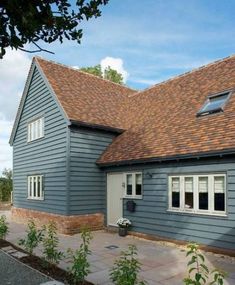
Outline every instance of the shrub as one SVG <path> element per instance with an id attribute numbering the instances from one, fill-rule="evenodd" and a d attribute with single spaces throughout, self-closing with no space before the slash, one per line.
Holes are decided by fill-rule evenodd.
<path id="1" fill-rule="evenodd" d="M 58 264 L 63 257 L 64 256 L 62 252 L 58 250 L 59 240 L 57 233 L 57 228 L 55 223 L 54 222 L 50 222 L 47 226 L 44 227 L 44 231 L 45 233 L 42 241 L 43 247 L 43 256 L 45 261 L 53 265 Z"/>
<path id="2" fill-rule="evenodd" d="M 191 243 L 187 246 L 188 250 L 186 256 L 190 256 L 191 258 L 187 265 L 188 267 L 188 277 L 183 280 L 185 285 L 203 285 L 207 284 L 212 285 L 223 285 L 224 283 L 224 279 L 226 275 L 226 273 L 218 269 L 215 269 L 210 272 L 206 264 L 205 263 L 205 257 L 199 252 L 198 245 L 195 243 Z M 210 276 L 214 280 L 208 283 L 207 283 Z"/>
<path id="3" fill-rule="evenodd" d="M 42 240 L 44 232 L 44 230 L 42 229 L 37 229 L 35 224 L 33 220 L 30 220 L 28 223 L 26 232 L 27 234 L 25 239 L 20 239 L 18 244 L 21 246 L 22 245 L 27 252 L 29 252 L 30 255 L 32 255 L 34 250 L 39 244 Z"/>
<path id="4" fill-rule="evenodd" d="M 8 223 L 6 221 L 6 216 L 4 215 L 3 214 L 0 218 L 0 239 L 5 239 L 7 234 L 8 234 L 9 230 L 8 229 Z"/>
<path id="5" fill-rule="evenodd" d="M 69 269 L 70 274 L 74 277 L 73 278 L 74 283 L 79 282 L 84 283 L 85 279 L 85 278 L 90 272 L 89 268 L 90 266 L 87 256 L 91 254 L 91 252 L 89 248 L 90 240 L 91 242 L 92 236 L 90 230 L 86 229 L 83 229 L 81 233 L 82 242 L 79 248 L 75 251 L 71 250 L 73 249 L 68 249 L 68 254 L 69 256 L 72 260 L 72 265 Z"/>
<path id="6" fill-rule="evenodd" d="M 138 274 L 140 270 L 140 262 L 136 259 L 137 253 L 137 249 L 135 245 L 129 245 L 128 250 L 121 252 L 121 254 L 120 258 L 115 261 L 114 266 L 111 270 L 110 274 L 110 278 L 115 285 L 143 285 L 148 284 L 144 281 L 139 281 L 138 278 Z"/>

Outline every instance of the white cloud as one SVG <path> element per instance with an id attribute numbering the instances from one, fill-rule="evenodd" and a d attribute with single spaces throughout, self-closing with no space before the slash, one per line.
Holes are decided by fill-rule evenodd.
<path id="1" fill-rule="evenodd" d="M 18 51 L 14 51 L 10 49 L 7 49 L 7 53 L 1 61 L 0 59 L 0 116 L 8 120 L 14 120 L 16 112 L 20 99 L 23 89 L 24 84 L 26 79 L 30 64 L 30 60 L 26 53 Z"/>
<path id="2" fill-rule="evenodd" d="M 119 73 L 122 74 L 124 83 L 126 83 L 127 79 L 129 75 L 127 71 L 124 68 L 123 64 L 124 64 L 122 59 L 120 58 L 108 57 L 104 57 L 106 58 L 102 59 L 100 63 L 101 65 L 102 72 L 104 72 L 105 68 L 109 67 L 115 70 Z"/>
<path id="3" fill-rule="evenodd" d="M 153 85 L 159 83 L 160 81 L 156 79 L 157 80 L 152 79 L 136 78 L 131 78 L 130 81 L 132 82 L 148 85 Z"/>
<path id="4" fill-rule="evenodd" d="M 19 51 L 13 51 L 10 49 L 8 49 L 6 54 L 3 59 L 0 60 L 0 175 L 3 168 L 8 167 L 12 167 L 12 150 L 8 143 L 13 123 L 22 93 L 25 82 L 30 65 L 30 60 L 27 54 Z"/>
<path id="5" fill-rule="evenodd" d="M 13 121 L 8 121 L 0 117 L 0 174 L 5 167 L 10 168 L 12 168 L 12 150 L 8 143 L 10 135 L 12 129 Z"/>

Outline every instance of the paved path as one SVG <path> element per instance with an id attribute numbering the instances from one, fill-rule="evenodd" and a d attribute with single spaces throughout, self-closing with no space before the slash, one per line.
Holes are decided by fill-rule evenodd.
<path id="1" fill-rule="evenodd" d="M 180 248 L 173 245 L 168 245 L 157 242 L 143 240 L 128 236 L 129 237 L 122 238 L 115 234 L 102 231 L 93 232 L 94 237 L 91 243 L 92 254 L 89 258 L 91 265 L 91 272 L 87 279 L 95 284 L 104 285 L 109 285 L 113 284 L 109 280 L 109 272 L 115 259 L 119 256 L 121 251 L 127 249 L 128 244 L 135 244 L 138 249 L 138 258 L 142 264 L 141 277 L 148 281 L 148 285 L 183 285 L 182 279 L 186 276 L 186 265 L 187 261 L 185 257 L 185 252 L 184 248 Z M 218 267 L 228 272 L 229 276 L 224 285 L 235 285 L 235 258 L 223 257 L 210 253 L 206 253 L 206 259 L 210 267 Z M 79 234 L 71 236 L 59 235 L 60 239 L 60 249 L 66 251 L 68 247 L 75 249 L 79 246 L 81 240 Z M 17 244 L 17 240 L 25 235 L 25 226 L 11 222 L 10 223 L 10 233 L 7 240 Z M 65 260 L 59 264 L 62 268 L 67 269 L 70 263 L 70 260 Z M 41 256 L 41 249 L 39 248 L 36 253 Z"/>

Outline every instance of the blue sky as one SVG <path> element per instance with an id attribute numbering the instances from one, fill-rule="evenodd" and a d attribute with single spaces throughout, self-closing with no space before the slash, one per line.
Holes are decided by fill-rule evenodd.
<path id="1" fill-rule="evenodd" d="M 101 17 L 82 24 L 84 34 L 81 45 L 67 41 L 63 44 L 57 43 L 42 46 L 56 53 L 52 55 L 44 52 L 38 55 L 67 65 L 80 67 L 93 65 L 103 62 L 110 63 L 111 67 L 116 68 L 124 74 L 128 86 L 137 89 L 143 89 L 149 86 L 213 61 L 235 53 L 235 0 L 229 0 L 141 0 L 110 0 L 109 4 L 103 7 Z M 8 50 L 5 58 L 0 61 L 0 173 L 3 166 L 11 167 L 12 156 L 8 141 L 13 122 L 23 89 L 31 59 L 33 55 L 20 52 Z"/>
<path id="2" fill-rule="evenodd" d="M 153 0 L 127 0 L 123 1 L 117 0 L 110 0 L 109 4 L 102 8 L 102 17 L 83 24 L 84 28 L 84 36 L 80 47 L 74 42 L 67 42 L 63 45 L 57 44 L 50 47 L 57 54 L 53 55 L 44 54 L 43 56 L 71 65 L 84 66 L 98 64 L 102 58 L 108 57 L 121 58 L 129 75 L 127 85 L 138 89 L 142 89 L 153 83 L 157 82 L 220 58 L 233 54 L 235 49 L 235 20 L 234 16 L 235 6 L 235 1 L 195 0 L 167 0 L 163 1 Z"/>

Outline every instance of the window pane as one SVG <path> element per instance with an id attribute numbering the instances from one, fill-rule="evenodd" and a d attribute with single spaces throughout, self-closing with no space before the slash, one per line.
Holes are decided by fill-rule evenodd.
<path id="1" fill-rule="evenodd" d="M 199 209 L 204 210 L 208 210 L 208 177 L 199 177 L 198 182 L 199 199 Z"/>
<path id="2" fill-rule="evenodd" d="M 172 190 L 172 204 L 171 206 L 175 208 L 179 208 L 180 206 L 180 178 L 178 177 L 174 177 L 171 179 L 172 185 L 171 184 Z"/>
<path id="3" fill-rule="evenodd" d="M 29 177 L 29 197 L 32 197 L 32 192 L 33 184 L 32 177 Z"/>
<path id="4" fill-rule="evenodd" d="M 40 197 L 41 197 L 41 177 L 40 176 L 36 177 L 38 178 L 37 181 L 38 185 L 37 186 L 37 196 Z"/>
<path id="5" fill-rule="evenodd" d="M 142 195 L 142 175 L 140 174 L 136 174 L 136 195 Z"/>
<path id="6" fill-rule="evenodd" d="M 214 179 L 214 189 L 215 193 L 224 193 L 225 189 L 225 177 L 223 176 L 215 176 Z"/>
<path id="7" fill-rule="evenodd" d="M 179 177 L 175 177 L 173 178 L 172 179 L 172 192 L 179 192 L 180 190 L 180 181 Z"/>
<path id="8" fill-rule="evenodd" d="M 217 211 L 225 211 L 225 177 L 223 176 L 215 176 L 214 179 L 214 210 Z"/>
<path id="9" fill-rule="evenodd" d="M 229 93 L 226 93 L 221 95 L 213 97 L 212 97 L 208 99 L 206 104 L 203 107 L 200 112 L 209 112 L 213 111 L 220 110 L 228 98 Z"/>
<path id="10" fill-rule="evenodd" d="M 43 118 L 41 118 L 40 121 L 40 137 L 44 136 L 43 135 Z"/>
<path id="11" fill-rule="evenodd" d="M 38 119 L 36 122 L 35 120 L 36 130 L 36 138 L 37 140 L 40 136 L 39 132 L 40 126 L 40 122 Z"/>
<path id="12" fill-rule="evenodd" d="M 37 191 L 36 193 L 37 182 L 37 178 L 35 175 L 33 178 L 33 197 L 36 197 Z"/>
<path id="13" fill-rule="evenodd" d="M 132 195 L 132 174 L 127 174 L 126 178 L 127 176 L 127 193 L 125 194 L 130 195 Z"/>
<path id="14" fill-rule="evenodd" d="M 185 177 L 184 182 L 185 198 L 185 205 L 184 207 L 189 209 L 193 208 L 193 177 Z"/>
<path id="15" fill-rule="evenodd" d="M 225 197 L 224 193 L 215 193 L 214 198 L 214 203 L 215 211 L 225 211 Z"/>

